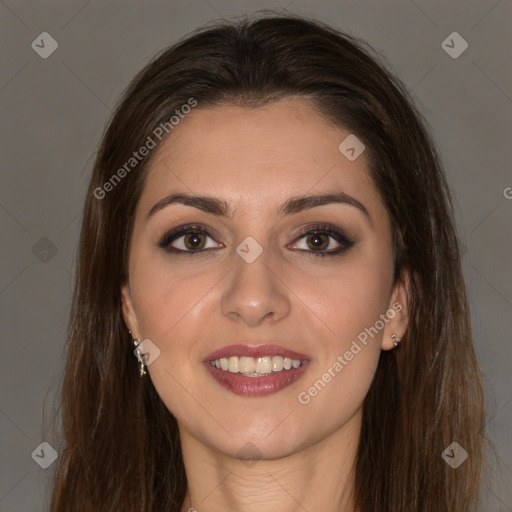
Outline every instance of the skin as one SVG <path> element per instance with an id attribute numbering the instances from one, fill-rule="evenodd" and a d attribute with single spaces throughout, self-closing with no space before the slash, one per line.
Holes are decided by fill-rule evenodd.
<path id="1" fill-rule="evenodd" d="M 381 350 L 393 349 L 392 333 L 401 338 L 407 326 L 407 274 L 393 285 L 390 221 L 382 199 L 369 177 L 365 152 L 351 163 L 337 147 L 351 133 L 324 120 L 306 99 L 291 98 L 253 109 L 225 105 L 208 109 L 194 108 L 158 148 L 138 204 L 130 248 L 129 281 L 121 290 L 124 319 L 135 338 L 150 339 L 162 352 L 146 369 L 161 399 L 178 420 L 189 489 L 181 511 L 194 507 L 199 511 L 295 511 L 302 506 L 305 510 L 352 511 L 353 470 L 361 426 L 362 404 L 374 375 Z M 257 344 L 274 343 L 308 355 L 310 364 L 304 375 L 292 385 L 272 395 L 261 397 L 238 396 L 221 386 L 211 377 L 201 361 L 217 348 L 248 340 Z M 341 371 L 304 406 L 297 399 L 299 392 L 306 392 L 348 349 L 360 333 L 372 325 L 398 301 L 402 307 Z M 172 254 L 157 245 L 168 230 L 191 222 L 202 223 L 211 235 L 199 239 L 213 249 L 194 256 Z M 340 191 L 350 195 L 366 206 L 369 217 L 352 205 L 332 203 L 282 217 L 276 215 L 277 208 L 292 196 Z M 315 252 L 314 238 L 301 235 L 313 223 L 324 223 L 343 230 L 355 244 L 338 255 L 306 258 L 307 251 Z M 167 195 L 178 192 L 215 196 L 225 201 L 234 212 L 233 218 L 219 217 L 187 205 L 171 204 L 147 218 L 150 208 Z M 261 255 L 250 264 L 240 257 L 235 248 L 249 235 L 264 249 Z M 338 248 L 338 242 L 327 235 L 319 240 L 324 252 Z M 256 460 L 249 463 L 238 453 L 250 441 Z M 177 248 L 193 250 L 194 245 L 182 237 L 171 243 Z"/>

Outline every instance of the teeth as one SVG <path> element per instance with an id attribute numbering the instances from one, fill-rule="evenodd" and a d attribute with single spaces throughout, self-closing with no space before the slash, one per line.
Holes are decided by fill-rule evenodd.
<path id="1" fill-rule="evenodd" d="M 233 356 L 229 358 L 228 363 L 228 370 L 233 373 L 239 373 L 239 359 L 237 356 Z"/>
<path id="2" fill-rule="evenodd" d="M 284 366 L 284 361 L 283 357 L 277 356 L 273 356 L 272 359 L 272 371 L 279 371 L 283 370 Z"/>
<path id="3" fill-rule="evenodd" d="M 302 365 L 302 361 L 297 359 L 293 359 L 280 356 L 268 356 L 255 358 L 244 356 L 230 356 L 232 357 L 217 359 L 209 363 L 219 369 L 233 373 L 240 373 L 246 376 L 254 377 L 271 374 L 273 372 L 279 372 L 283 370 L 289 370 L 292 368 L 296 369 Z"/>
<path id="4" fill-rule="evenodd" d="M 268 357 L 261 357 L 257 359 L 256 368 L 256 372 L 262 374 L 267 374 L 272 373 L 272 357 L 266 356 Z"/>
<path id="5" fill-rule="evenodd" d="M 256 368 L 256 366 L 254 358 L 250 357 L 240 357 L 239 359 L 239 363 L 240 373 L 242 373 L 246 374 L 255 372 Z"/>

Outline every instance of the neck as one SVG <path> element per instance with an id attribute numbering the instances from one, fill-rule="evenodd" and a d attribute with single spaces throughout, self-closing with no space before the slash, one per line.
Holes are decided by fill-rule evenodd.
<path id="1" fill-rule="evenodd" d="M 354 471 L 361 420 L 360 414 L 356 414 L 349 422 L 326 438 L 313 445 L 272 461 L 263 459 L 248 461 L 234 458 L 205 445 L 180 426 L 182 450 L 189 488 L 180 512 L 218 512 L 227 510 L 238 512 L 250 510 L 254 512 L 295 512 L 299 510 L 321 510 L 325 512 L 354 512 Z"/>

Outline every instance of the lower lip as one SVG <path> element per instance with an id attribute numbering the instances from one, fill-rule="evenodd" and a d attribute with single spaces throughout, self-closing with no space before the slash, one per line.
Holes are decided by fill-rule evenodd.
<path id="1" fill-rule="evenodd" d="M 233 393 L 244 396 L 253 396 L 253 397 L 270 395 L 279 391 L 287 387 L 295 382 L 303 375 L 307 368 L 308 361 L 304 361 L 301 366 L 295 369 L 285 370 L 278 372 L 274 372 L 270 375 L 261 377 L 246 377 L 239 373 L 234 373 L 222 370 L 213 366 L 207 360 L 204 364 L 214 379 L 220 384 Z"/>

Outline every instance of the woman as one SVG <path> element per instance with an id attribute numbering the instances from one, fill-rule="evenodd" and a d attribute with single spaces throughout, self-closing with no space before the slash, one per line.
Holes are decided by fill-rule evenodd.
<path id="1" fill-rule="evenodd" d="M 394 512 L 476 510 L 482 461 L 483 401 L 449 192 L 435 147 L 403 85 L 393 77 L 363 43 L 322 24 L 294 16 L 267 16 L 239 22 L 224 22 L 201 30 L 160 54 L 132 81 L 110 122 L 99 151 L 85 202 L 62 401 L 63 439 L 52 496 L 51 511 L 316 511 Z"/>

